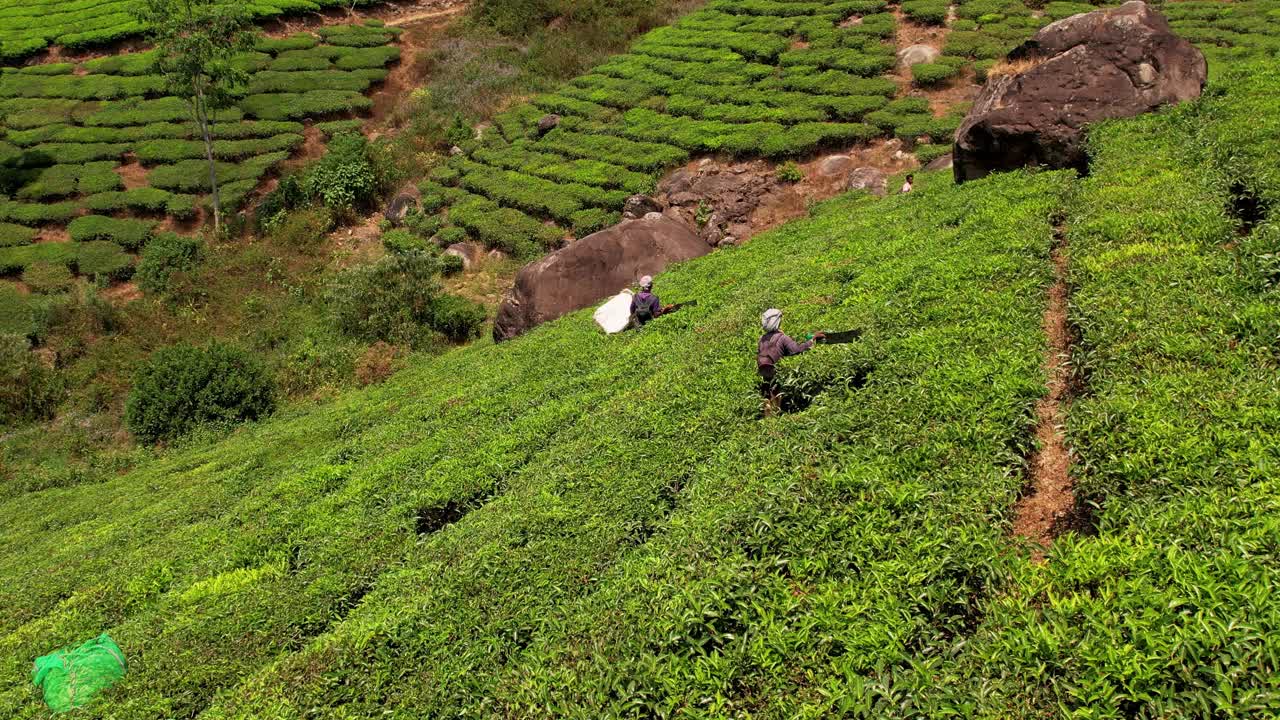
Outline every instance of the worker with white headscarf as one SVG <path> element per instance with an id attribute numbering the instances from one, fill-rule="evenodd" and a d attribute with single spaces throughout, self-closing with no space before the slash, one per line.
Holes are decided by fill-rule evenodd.
<path id="1" fill-rule="evenodd" d="M 798 343 L 781 331 L 782 311 L 772 307 L 764 312 L 761 319 L 764 334 L 759 341 L 757 357 L 758 371 L 762 379 L 762 391 L 772 410 L 777 408 L 778 394 L 776 383 L 776 365 L 782 358 L 799 354 L 811 349 L 815 341 L 825 337 L 824 333 L 818 332 L 810 339 L 803 343 Z"/>
<path id="2" fill-rule="evenodd" d="M 651 276 L 646 275 L 639 280 L 640 291 L 632 297 L 631 310 L 633 325 L 640 326 L 661 315 L 663 310 L 658 297 L 652 292 L 653 286 L 653 280 Z"/>

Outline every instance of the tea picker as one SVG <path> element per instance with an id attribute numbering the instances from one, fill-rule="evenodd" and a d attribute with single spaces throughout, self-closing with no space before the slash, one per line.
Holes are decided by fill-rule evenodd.
<path id="1" fill-rule="evenodd" d="M 776 365 L 784 357 L 797 355 L 805 352 L 812 348 L 815 342 L 825 338 L 825 333 L 816 333 L 803 343 L 798 343 L 781 331 L 782 311 L 772 307 L 762 314 L 761 321 L 764 332 L 758 343 L 757 362 L 758 372 L 761 378 L 761 392 L 766 401 L 765 415 L 770 415 L 779 408 L 780 395 L 776 380 Z"/>
<path id="2" fill-rule="evenodd" d="M 661 316 L 673 313 L 684 307 L 696 306 L 697 300 L 662 306 L 657 295 L 652 292 L 653 286 L 653 278 L 646 275 L 639 280 L 640 292 L 633 296 L 631 302 L 631 322 L 630 327 L 638 328 Z"/>

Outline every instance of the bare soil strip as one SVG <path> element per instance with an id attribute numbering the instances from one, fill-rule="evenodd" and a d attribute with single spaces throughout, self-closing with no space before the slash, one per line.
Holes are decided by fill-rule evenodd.
<path id="1" fill-rule="evenodd" d="M 1067 282 L 1068 260 L 1065 251 L 1065 237 L 1061 228 L 1057 228 L 1051 255 L 1055 271 L 1055 280 L 1049 291 L 1049 302 L 1044 314 L 1043 327 L 1049 342 L 1044 359 L 1048 377 L 1047 395 L 1037 403 L 1035 413 L 1037 422 L 1035 434 L 1039 449 L 1029 457 L 1027 485 L 1024 494 L 1015 507 L 1013 534 L 1031 539 L 1040 546 L 1032 555 L 1035 561 L 1042 562 L 1046 551 L 1065 524 L 1069 525 L 1075 503 L 1074 483 L 1071 477 L 1071 458 L 1062 427 L 1073 395 L 1073 372 L 1070 363 L 1070 354 L 1074 339 L 1068 316 L 1069 287 Z"/>

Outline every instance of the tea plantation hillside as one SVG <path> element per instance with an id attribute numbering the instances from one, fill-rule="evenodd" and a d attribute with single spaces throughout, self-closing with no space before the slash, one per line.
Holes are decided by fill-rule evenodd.
<path id="1" fill-rule="evenodd" d="M 196 216 L 208 187 L 205 150 L 183 99 L 166 95 L 164 78 L 151 73 L 150 52 L 111 55 L 77 64 L 62 63 L 6 68 L 0 79 L 0 180 L 10 197 L 0 201 L 0 275 L 16 275 L 35 263 L 61 265 L 89 278 L 110 281 L 129 278 L 134 268 L 134 253 L 147 243 L 161 219 L 190 220 Z M 252 73 L 238 105 L 219 114 L 213 128 L 223 208 L 237 210 L 261 179 L 305 142 L 303 120 L 333 120 L 318 126 L 328 132 L 360 126 L 350 115 L 373 105 L 363 92 L 388 76 L 385 66 L 399 57 L 399 49 L 391 44 L 399 30 L 375 25 L 333 26 L 281 39 L 262 39 L 257 50 L 239 57 L 240 66 Z M 72 242 L 35 243 L 38 229 L 65 225 Z M 127 161 L 140 163 L 144 182 L 128 188 L 119 167 Z"/>
<path id="2" fill-rule="evenodd" d="M 78 487 L 8 495 L 0 518 L 0 713 L 20 719 L 47 716 L 26 678 L 33 657 L 108 630 L 129 655 L 131 673 L 83 714 L 99 718 L 630 717 L 1266 717 L 1280 712 L 1277 487 L 1280 428 L 1276 231 L 1267 214 L 1280 199 L 1274 156 L 1280 149 L 1280 72 L 1272 62 L 1219 82 L 1204 101 L 1096 131 L 1092 175 L 1015 173 L 955 187 L 949 177 L 921 176 L 916 192 L 879 201 L 853 194 L 816 207 L 812 217 L 661 275 L 663 298 L 701 302 L 636 332 L 606 339 L 581 312 L 501 346 L 478 345 L 417 363 L 382 387 L 246 428 L 219 444 L 173 452 L 125 475 Z M 1045 389 L 1043 317 L 1055 234 L 1066 237 L 1083 389 L 1067 420 L 1078 480 L 1093 514 L 1090 534 L 1060 537 L 1040 566 L 1008 531 L 1031 443 L 1032 408 Z M 762 420 L 752 364 L 760 310 L 782 306 L 789 331 L 864 328 L 859 344 L 821 347 L 789 362 L 787 384 L 809 407 Z"/>
<path id="3" fill-rule="evenodd" d="M 23 58 L 53 45 L 74 51 L 94 48 L 143 34 L 147 29 L 136 21 L 131 12 L 136 4 L 133 0 L 103 0 L 95 2 L 80 0 L 1 0 L 0 5 L 0 60 L 11 61 Z M 371 0 L 255 0 L 242 3 L 256 18 L 268 18 L 287 14 L 317 11 L 326 8 L 346 8 L 373 4 Z"/>
<path id="4" fill-rule="evenodd" d="M 616 222 L 627 196 L 650 191 L 665 171 L 691 157 L 710 154 L 773 158 L 806 157 L 826 148 L 844 148 L 884 136 L 901 139 L 925 162 L 946 153 L 966 106 L 935 105 L 924 91 L 984 80 L 1006 53 L 1051 21 L 1096 8 L 1088 3 L 1009 0 L 967 0 L 951 6 L 943 0 L 907 0 L 895 6 L 883 0 L 808 1 L 804 0 L 717 0 L 670 26 L 649 32 L 630 49 L 559 88 L 499 116 L 478 138 L 458 140 L 463 153 L 435 171 L 422 189 L 428 211 L 442 211 L 425 226 L 447 231 L 451 242 L 465 237 L 518 255 L 533 256 Z M 1275 55 L 1280 48 L 1280 2 L 1263 0 L 1228 3 L 1201 0 L 1162 5 L 1177 30 L 1205 49 L 1215 73 L 1244 58 Z M 905 88 L 894 76 L 899 24 L 895 9 L 914 26 L 933 24 L 947 28 L 940 59 L 912 68 Z M 549 112 L 562 116 L 555 129 L 537 128 L 538 121 Z"/>

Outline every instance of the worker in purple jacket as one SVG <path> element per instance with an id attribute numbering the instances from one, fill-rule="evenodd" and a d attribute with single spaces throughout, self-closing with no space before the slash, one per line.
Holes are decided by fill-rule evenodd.
<path id="1" fill-rule="evenodd" d="M 780 397 L 776 382 L 776 365 L 782 358 L 800 354 L 809 350 L 814 345 L 814 341 L 826 337 L 822 332 L 815 333 L 813 338 L 799 344 L 781 331 L 782 312 L 774 307 L 762 313 L 762 326 L 765 334 L 759 340 L 757 359 L 758 371 L 762 379 L 761 391 L 766 400 L 766 414 L 770 414 L 778 409 Z"/>
<path id="2" fill-rule="evenodd" d="M 632 327 L 639 327 L 661 315 L 663 310 L 658 297 L 652 292 L 653 284 L 652 277 L 646 275 L 639 280 L 640 292 L 633 296 L 631 304 Z"/>

